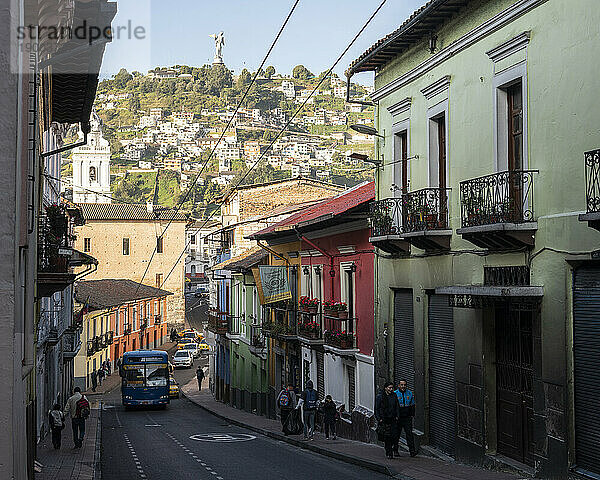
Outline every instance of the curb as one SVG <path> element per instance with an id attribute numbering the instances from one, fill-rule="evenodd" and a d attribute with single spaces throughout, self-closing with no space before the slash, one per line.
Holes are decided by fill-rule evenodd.
<path id="1" fill-rule="evenodd" d="M 94 471 L 93 480 L 102 480 L 101 461 L 100 457 L 101 443 L 101 438 L 102 436 L 101 431 L 101 427 L 102 423 L 101 420 L 103 408 L 103 402 L 100 400 L 98 417 L 97 421 L 96 440 L 94 456 Z"/>
<path id="2" fill-rule="evenodd" d="M 347 463 L 355 465 L 402 480 L 415 480 L 411 477 L 401 476 L 392 472 L 384 465 L 364 459 L 358 458 L 338 452 L 336 452 L 283 435 L 275 432 L 250 425 L 244 423 L 230 418 L 192 400 L 182 389 L 181 392 L 186 398 L 199 407 L 211 414 L 234 425 L 259 433 L 265 436 L 279 440 L 306 450 L 309 450 L 324 456 L 330 457 Z"/>

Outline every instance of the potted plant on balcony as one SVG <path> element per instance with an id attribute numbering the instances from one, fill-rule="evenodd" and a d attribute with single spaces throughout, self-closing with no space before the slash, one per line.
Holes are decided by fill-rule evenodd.
<path id="1" fill-rule="evenodd" d="M 334 306 L 337 313 L 337 317 L 341 319 L 347 319 L 348 315 L 347 306 L 345 302 L 336 302 Z"/>
<path id="2" fill-rule="evenodd" d="M 318 322 L 298 322 L 298 330 L 300 334 L 306 338 L 315 339 L 319 338 L 320 330 L 320 326 Z"/>
<path id="3" fill-rule="evenodd" d="M 324 302 L 323 303 L 323 309 L 326 316 L 337 317 L 337 313 L 336 302 L 332 300 L 328 300 Z"/>
<path id="4" fill-rule="evenodd" d="M 354 335 L 345 331 L 326 331 L 324 335 L 326 343 L 332 346 L 337 347 L 341 349 L 349 349 L 353 348 L 354 340 Z"/>

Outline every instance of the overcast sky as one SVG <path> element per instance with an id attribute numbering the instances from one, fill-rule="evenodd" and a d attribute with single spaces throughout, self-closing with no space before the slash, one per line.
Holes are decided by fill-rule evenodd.
<path id="1" fill-rule="evenodd" d="M 223 56 L 226 65 L 237 73 L 244 67 L 253 70 L 258 66 L 293 4 L 293 0 L 118 0 L 118 12 L 112 24 L 115 37 L 119 26 L 128 28 L 120 28 L 119 37 L 107 46 L 102 69 L 103 77 L 113 75 L 122 67 L 144 73 L 155 66 L 167 66 L 182 64 L 197 66 L 213 62 L 214 42 L 209 34 L 224 31 L 225 41 Z M 303 64 L 316 75 L 329 67 L 380 3 L 381 0 L 301 0 L 268 61 L 279 72 L 289 74 L 295 65 Z M 341 62 L 335 73 L 341 76 L 349 63 L 380 38 L 394 30 L 426 0 L 389 0 Z M 362 83 L 372 83 L 372 72 L 355 77 Z M 144 32 L 138 28 L 138 39 L 133 35 L 135 27 L 142 27 Z"/>

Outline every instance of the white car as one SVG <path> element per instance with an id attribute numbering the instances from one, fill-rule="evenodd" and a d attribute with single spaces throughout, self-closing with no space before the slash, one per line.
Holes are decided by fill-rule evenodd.
<path id="1" fill-rule="evenodd" d="M 193 342 L 189 342 L 191 343 L 186 343 L 184 349 L 188 351 L 192 354 L 193 358 L 195 358 L 199 357 L 200 353 L 200 351 L 197 343 Z"/>
<path id="2" fill-rule="evenodd" d="M 187 368 L 191 368 L 193 365 L 193 355 L 190 351 L 182 349 L 183 350 L 179 350 L 174 354 L 172 362 L 174 367 L 177 368 L 182 367 Z"/>

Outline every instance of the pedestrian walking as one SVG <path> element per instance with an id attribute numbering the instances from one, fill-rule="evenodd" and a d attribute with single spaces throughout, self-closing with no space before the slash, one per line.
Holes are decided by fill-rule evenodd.
<path id="1" fill-rule="evenodd" d="M 318 397 L 318 392 L 313 387 L 313 382 L 309 379 L 306 384 L 306 389 L 302 392 L 300 400 L 296 408 L 300 408 L 302 406 L 303 410 L 304 430 L 304 439 L 313 440 L 314 436 L 316 413 L 319 404 Z"/>
<path id="2" fill-rule="evenodd" d="M 97 374 L 98 380 L 98 384 L 101 386 L 105 376 L 105 372 L 102 364 L 98 369 Z"/>
<path id="3" fill-rule="evenodd" d="M 93 370 L 91 374 L 91 381 L 92 391 L 95 392 L 98 384 L 98 378 L 96 370 Z"/>
<path id="4" fill-rule="evenodd" d="M 110 359 L 111 358 L 107 358 L 106 363 L 105 361 L 107 375 L 110 375 L 112 370 L 112 365 Z"/>
<path id="5" fill-rule="evenodd" d="M 283 432 L 286 436 L 295 432 L 290 431 L 289 426 L 288 418 L 297 406 L 297 397 L 292 384 L 288 384 L 287 387 L 283 386 L 276 400 L 276 403 L 280 410 L 281 423 Z"/>
<path id="6" fill-rule="evenodd" d="M 337 439 L 336 432 L 336 425 L 339 418 L 339 413 L 336 405 L 331 396 L 332 395 L 326 395 L 325 399 L 322 406 L 324 428 L 325 432 L 326 439 L 329 439 L 331 434 L 333 440 Z"/>
<path id="7" fill-rule="evenodd" d="M 196 375 L 198 383 L 198 391 L 200 392 L 202 388 L 202 382 L 205 376 L 203 368 L 200 366 L 198 366 L 196 371 Z"/>
<path id="8" fill-rule="evenodd" d="M 174 342 L 177 338 L 177 332 L 175 328 L 174 328 L 171 330 L 170 337 L 171 342 Z"/>
<path id="9" fill-rule="evenodd" d="M 73 395 L 67 401 L 64 412 L 64 417 L 71 416 L 72 421 L 73 439 L 75 448 L 81 448 L 85 432 L 85 422 L 90 414 L 90 405 L 86 397 L 81 394 L 81 390 L 79 387 L 75 387 Z"/>
<path id="10" fill-rule="evenodd" d="M 397 426 L 399 411 L 399 406 L 398 397 L 394 394 L 393 382 L 388 382 L 384 385 L 384 389 L 377 396 L 375 414 L 378 422 L 377 431 L 378 439 L 384 442 L 385 447 L 385 451 L 387 458 L 393 458 L 393 448 L 397 438 Z"/>
<path id="11" fill-rule="evenodd" d="M 407 388 L 407 383 L 405 380 L 401 380 L 398 384 L 398 388 L 394 392 L 398 398 L 399 408 L 398 418 L 397 439 L 394 445 L 394 455 L 399 456 L 399 439 L 404 429 L 408 447 L 409 447 L 410 456 L 413 457 L 417 455 L 415 447 L 413 432 L 413 418 L 415 414 L 415 401 L 413 392 Z"/>
<path id="12" fill-rule="evenodd" d="M 55 404 L 48 414 L 49 420 L 49 424 L 51 431 L 52 439 L 52 443 L 55 449 L 60 449 L 61 445 L 61 441 L 62 431 L 65 425 L 65 417 L 59 404 Z"/>

